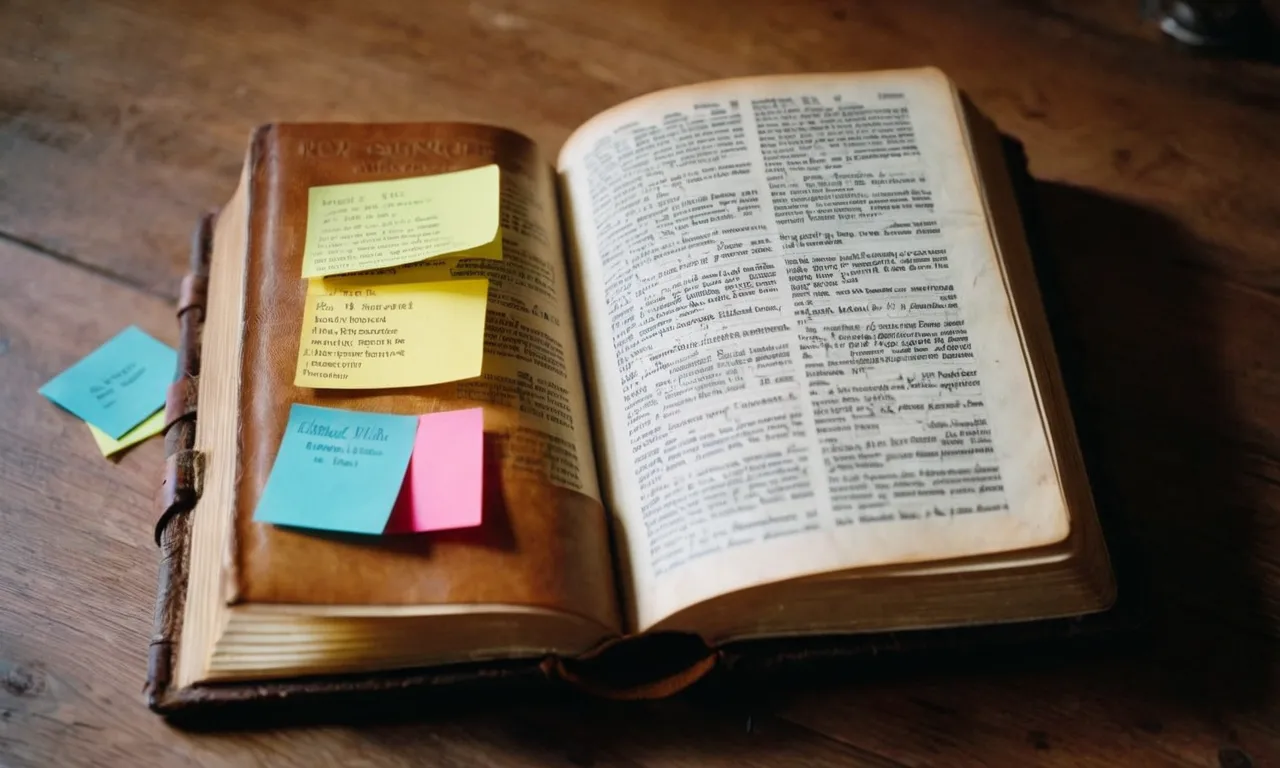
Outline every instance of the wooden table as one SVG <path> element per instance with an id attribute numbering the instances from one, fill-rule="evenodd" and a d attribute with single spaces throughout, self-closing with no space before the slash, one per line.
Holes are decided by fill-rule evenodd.
<path id="1" fill-rule="evenodd" d="M 780 3 L 760 0 L 731 3 L 474 0 L 468 3 L 145 0 L 6 0 L 0 3 L 0 653 L 0 765 L 595 766 L 1280 766 L 1277 638 L 1280 612 L 1280 70 L 1268 64 L 1198 59 L 1168 46 L 1137 17 L 1138 1 Z M 1098 438 L 1101 482 L 1111 489 L 1112 508 L 1135 533 L 1155 609 L 1154 637 L 1140 649 L 1079 656 L 1025 655 L 1015 659 L 814 686 L 731 701 L 697 695 L 651 705 L 617 706 L 580 701 L 510 704 L 393 724 L 193 734 L 171 729 L 144 709 L 140 696 L 157 560 L 150 533 L 162 445 L 152 440 L 112 464 L 97 455 L 85 427 L 39 398 L 37 386 L 130 322 L 174 343 L 172 309 L 195 216 L 230 195 L 250 127 L 269 120 L 474 120 L 517 126 L 552 150 L 586 117 L 626 98 L 674 84 L 752 73 L 880 68 L 927 63 L 945 68 L 1000 125 L 1027 145 L 1071 338 L 1083 364 L 1081 419 Z"/>

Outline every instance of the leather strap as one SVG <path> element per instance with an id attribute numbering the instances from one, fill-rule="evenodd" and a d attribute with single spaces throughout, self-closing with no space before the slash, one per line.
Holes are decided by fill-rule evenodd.
<path id="1" fill-rule="evenodd" d="M 201 492 L 203 479 L 203 457 L 194 449 L 201 335 L 204 318 L 215 211 L 203 215 L 193 238 L 190 256 L 190 272 L 182 282 L 177 309 L 179 328 L 179 347 L 175 380 L 167 392 L 164 429 L 166 453 L 164 472 L 157 494 L 157 519 L 154 535 L 161 554 L 152 638 L 149 646 L 145 694 L 154 707 L 168 694 L 172 677 L 173 646 L 180 632 L 182 603 L 186 590 L 186 541 L 189 536 L 190 518 L 184 514 L 193 507 Z"/>
<path id="2" fill-rule="evenodd" d="M 190 510 L 200 495 L 203 465 L 200 456 L 194 451 L 195 423 L 198 401 L 198 381 L 201 357 L 200 343 L 206 304 L 209 266 L 216 213 L 208 213 L 202 217 L 193 237 L 189 273 L 183 280 L 176 312 L 179 325 L 179 343 L 177 369 L 174 382 L 168 388 L 165 410 L 165 426 L 166 464 L 157 496 L 157 520 L 154 533 L 157 545 L 162 545 L 164 528 L 176 514 Z"/>
<path id="3" fill-rule="evenodd" d="M 198 391 L 198 377 L 183 374 L 171 384 L 167 391 L 165 410 L 165 425 L 162 433 L 167 433 L 177 422 L 190 418 L 194 418 L 196 411 Z"/>
<path id="4" fill-rule="evenodd" d="M 157 543 L 159 546 L 164 526 L 174 514 L 191 509 L 201 494 L 203 479 L 203 466 L 202 455 L 195 450 L 183 449 L 166 457 L 164 475 L 159 491 L 158 504 L 161 514 L 156 531 Z"/>
<path id="5" fill-rule="evenodd" d="M 161 530 L 159 576 L 154 628 L 148 648 L 146 693 L 150 696 L 157 695 L 166 690 L 172 678 L 172 654 L 181 621 L 180 600 L 177 596 L 185 594 L 187 578 L 187 564 L 185 544 L 190 534 L 190 518 L 184 515 L 177 515 L 172 525 L 165 525 Z"/>
<path id="6" fill-rule="evenodd" d="M 198 309 L 202 322 L 206 304 L 208 281 L 207 276 L 194 274 L 187 274 L 181 282 L 177 312 L 179 318 L 190 309 Z"/>

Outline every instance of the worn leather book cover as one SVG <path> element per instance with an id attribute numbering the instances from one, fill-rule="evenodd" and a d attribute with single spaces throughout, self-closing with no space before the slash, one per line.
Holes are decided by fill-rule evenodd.
<path id="1" fill-rule="evenodd" d="M 166 404 L 166 455 L 155 535 L 161 553 L 155 619 L 145 687 L 148 706 L 175 721 L 217 723 L 220 717 L 259 716 L 270 711 L 288 718 L 333 717 L 335 713 L 392 711 L 412 699 L 418 702 L 490 692 L 543 691 L 558 687 L 619 699 L 654 698 L 669 695 L 698 682 L 704 688 L 794 684 L 808 676 L 893 669 L 902 659 L 927 659 L 944 666 L 952 659 L 1006 652 L 1011 647 L 1087 644 L 1128 634 L 1140 626 L 1141 587 L 1131 578 L 1132 557 L 1124 528 L 1108 513 L 1105 474 L 1091 466 L 1096 494 L 1122 596 L 1111 611 L 1082 617 L 955 629 L 741 641 L 710 648 L 694 635 L 660 633 L 610 645 L 585 658 L 463 663 L 422 669 L 298 678 L 274 681 L 214 683 L 175 687 L 174 670 L 187 588 L 192 510 L 202 488 L 202 462 L 193 449 L 200 411 L 196 383 L 201 373 L 201 349 L 215 213 L 200 219 L 191 250 L 190 272 L 182 283 L 177 315 L 180 331 L 179 368 Z M 1014 139 L 1003 140 L 1043 294 L 1069 392 L 1073 378 L 1071 339 L 1063 337 L 1055 317 L 1053 270 L 1035 212 L 1035 192 L 1020 145 Z M 1086 461 L 1093 457 L 1085 407 L 1073 400 Z"/>

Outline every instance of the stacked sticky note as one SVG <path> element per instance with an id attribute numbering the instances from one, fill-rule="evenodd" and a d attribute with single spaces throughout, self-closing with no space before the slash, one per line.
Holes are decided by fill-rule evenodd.
<path id="1" fill-rule="evenodd" d="M 411 533 L 479 526 L 482 512 L 483 411 L 479 408 L 414 416 L 375 413 L 293 404 L 280 448 L 255 510 L 255 521 L 300 528 L 364 534 Z"/>
<path id="2" fill-rule="evenodd" d="M 295 380 L 297 387 L 359 389 L 422 386 L 478 377 L 482 367 L 488 279 L 469 277 L 456 279 L 442 257 L 502 259 L 502 241 L 499 220 L 499 169 L 496 165 L 417 178 L 312 187 L 310 191 L 301 276 L 308 280 Z"/>
<path id="3" fill-rule="evenodd" d="M 301 277 L 312 278 L 396 266 L 462 252 L 471 257 L 501 259 L 501 241 L 499 237 L 499 168 L 493 164 L 469 170 L 403 179 L 312 187 L 309 191 L 307 224 Z"/>
<path id="4" fill-rule="evenodd" d="M 294 384 L 299 387 L 357 389 L 423 386 L 477 377 L 482 369 L 489 280 L 454 274 L 457 259 L 502 259 L 502 241 L 499 214 L 499 168 L 492 166 L 417 178 L 314 187 L 310 189 L 301 276 L 308 281 Z M 366 534 L 426 532 L 480 525 L 482 512 L 483 412 L 479 409 L 411 416 L 343 410 L 294 404 L 271 472 L 255 510 L 254 520 L 289 527 Z"/>
<path id="5" fill-rule="evenodd" d="M 163 407 L 168 385 L 174 378 L 177 359 L 175 351 L 134 326 L 130 326 L 84 358 L 48 382 L 39 390 L 42 395 L 86 422 L 93 438 L 104 456 L 109 456 L 160 432 L 164 425 Z"/>
<path id="6" fill-rule="evenodd" d="M 410 268 L 390 268 L 375 276 L 352 276 L 310 281 L 306 299 L 294 385 L 314 388 L 365 389 L 431 385 L 475 377 L 481 374 L 488 289 L 487 279 L 450 279 L 449 270 L 417 270 Z"/>

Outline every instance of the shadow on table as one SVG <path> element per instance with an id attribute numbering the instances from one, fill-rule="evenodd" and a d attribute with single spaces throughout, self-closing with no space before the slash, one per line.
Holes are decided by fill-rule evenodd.
<path id="1" fill-rule="evenodd" d="M 1249 419 L 1232 397 L 1232 384 L 1242 376 L 1224 352 L 1243 329 L 1228 327 L 1224 293 L 1195 239 L 1171 220 L 1126 202 L 1062 184 L 1037 182 L 1024 194 L 1037 271 L 1119 583 L 1118 607 L 1087 642 L 1032 643 L 1021 649 L 978 645 L 961 652 L 855 664 L 844 674 L 829 668 L 781 683 L 780 692 L 876 679 L 1052 669 L 1069 658 L 1073 674 L 1090 675 L 1090 658 L 1111 671 L 1115 658 L 1128 658 L 1146 669 L 1156 697 L 1179 699 L 1201 709 L 1245 710 L 1269 701 L 1278 669 L 1262 589 L 1261 560 L 1266 557 L 1255 517 L 1267 509 L 1249 481 L 1247 442 L 1237 426 Z"/>
<path id="2" fill-rule="evenodd" d="M 1132 548 L 1131 561 L 1116 564 L 1146 623 L 1143 654 L 1154 654 L 1172 688 L 1197 701 L 1244 708 L 1267 699 L 1275 661 L 1265 641 L 1266 623 L 1256 516 L 1266 502 L 1253 496 L 1247 477 L 1247 443 L 1238 426 L 1248 420 L 1232 397 L 1232 386 L 1242 375 L 1226 353 L 1239 329 L 1226 324 L 1237 315 L 1225 307 L 1226 296 L 1200 243 L 1171 220 L 1131 204 L 1060 184 L 1038 183 L 1035 190 L 1038 269 L 1070 388 L 1076 420 L 1090 454 L 1090 472 L 1103 510 Z"/>
<path id="3" fill-rule="evenodd" d="M 1241 328 L 1226 327 L 1225 293 L 1194 239 L 1171 220 L 1134 205 L 1066 185 L 1038 182 L 1023 197 L 1035 203 L 1027 211 L 1038 273 L 1121 591 L 1116 610 L 1096 622 L 1090 637 L 1051 637 L 1019 647 L 960 643 L 953 653 L 891 656 L 834 667 L 818 665 L 778 680 L 767 696 L 757 683 L 730 687 L 722 697 L 746 709 L 782 706 L 800 693 L 926 679 L 932 686 L 965 685 L 980 677 L 987 688 L 1017 689 L 1019 679 L 1050 680 L 1056 669 L 1069 676 L 1049 683 L 1067 695 L 1074 689 L 1110 692 L 1132 702 L 1158 702 L 1161 709 L 1216 713 L 1249 710 L 1270 701 L 1278 669 L 1262 589 L 1261 559 L 1266 557 L 1254 516 L 1267 510 L 1248 480 L 1247 442 L 1237 427 L 1249 418 L 1232 399 L 1231 384 L 1243 374 L 1224 353 Z"/>

